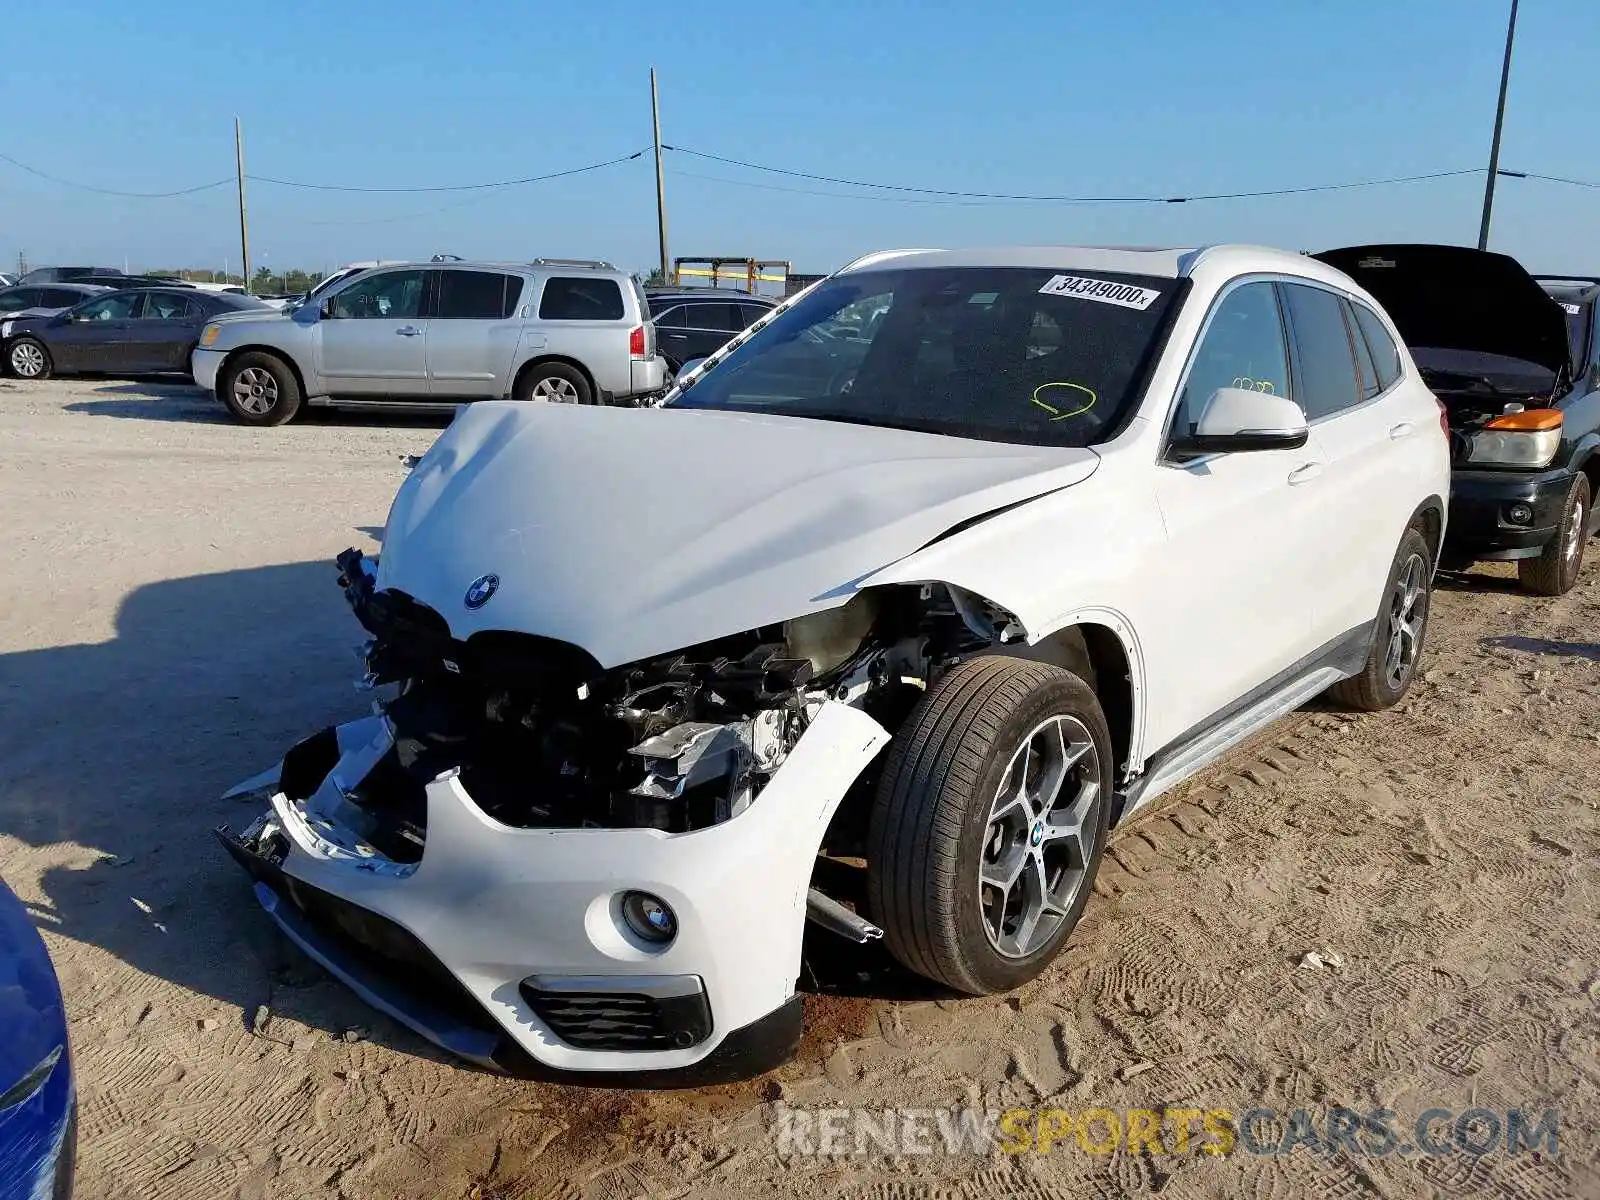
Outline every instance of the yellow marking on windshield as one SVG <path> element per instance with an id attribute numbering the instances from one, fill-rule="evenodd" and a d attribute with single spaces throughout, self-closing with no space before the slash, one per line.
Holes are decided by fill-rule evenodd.
<path id="1" fill-rule="evenodd" d="M 1085 386 L 1069 382 L 1053 382 L 1043 384 L 1034 390 L 1030 402 L 1052 414 L 1050 421 L 1057 421 L 1088 413 L 1097 403 L 1097 395 L 1095 391 Z M 1068 389 L 1088 398 L 1076 408 L 1065 411 L 1041 399 L 1041 394 L 1051 389 Z"/>

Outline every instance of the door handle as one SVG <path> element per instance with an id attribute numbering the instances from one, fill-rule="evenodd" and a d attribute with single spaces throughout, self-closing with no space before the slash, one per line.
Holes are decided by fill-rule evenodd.
<path id="1" fill-rule="evenodd" d="M 1323 464 L 1319 462 L 1309 462 L 1293 470 L 1287 477 L 1287 482 L 1291 485 L 1298 485 L 1316 479 L 1321 473 Z"/>
<path id="2" fill-rule="evenodd" d="M 1396 440 L 1406 437 L 1412 432 L 1413 426 L 1411 422 L 1400 422 L 1389 429 L 1389 439 Z"/>
<path id="3" fill-rule="evenodd" d="M 397 335 L 407 337 L 413 337 L 420 334 L 421 330 L 412 326 L 404 326 L 395 330 Z"/>

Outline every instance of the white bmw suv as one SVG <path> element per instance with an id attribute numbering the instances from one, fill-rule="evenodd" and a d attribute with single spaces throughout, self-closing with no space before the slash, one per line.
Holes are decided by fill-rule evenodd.
<path id="1" fill-rule="evenodd" d="M 1112 830 L 1246 736 L 1322 692 L 1364 711 L 1394 705 L 1418 671 L 1451 474 L 1440 409 L 1377 303 L 1343 274 L 1306 256 L 1240 245 L 1187 250 L 1040 248 L 874 254 L 810 287 L 685 373 L 660 405 L 641 410 L 490 402 L 466 408 L 420 461 L 393 503 L 379 561 L 341 555 L 344 592 L 369 635 L 366 681 L 385 695 L 372 715 L 312 736 L 256 781 L 265 810 L 243 833 L 218 831 L 281 927 L 362 994 L 460 1055 L 547 1072 L 704 1082 L 759 1071 L 788 1055 L 798 1036 L 803 922 L 886 947 L 910 968 L 967 994 L 1010 989 L 1041 973 L 1074 929 Z"/>

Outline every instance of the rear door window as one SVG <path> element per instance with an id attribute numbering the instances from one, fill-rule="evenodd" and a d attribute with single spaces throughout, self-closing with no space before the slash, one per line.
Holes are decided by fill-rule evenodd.
<path id="1" fill-rule="evenodd" d="M 733 303 L 697 303 L 687 307 L 688 321 L 692 328 L 722 332 L 736 332 L 742 329 L 744 325 L 738 306 Z"/>
<path id="2" fill-rule="evenodd" d="M 675 305 L 660 312 L 653 318 L 656 325 L 661 328 L 681 329 L 689 327 L 685 311 L 686 305 Z"/>
<path id="3" fill-rule="evenodd" d="M 0 311 L 9 312 L 21 311 L 29 308 L 41 306 L 42 289 L 32 288 L 20 288 L 11 291 L 0 297 Z M 82 297 L 76 297 L 71 303 L 75 303 Z"/>
<path id="4" fill-rule="evenodd" d="M 602 321 L 622 320 L 625 310 L 621 290 L 616 280 L 610 278 L 553 276 L 546 281 L 540 302 L 539 317 L 546 320 Z"/>
<path id="5" fill-rule="evenodd" d="M 1309 421 L 1334 415 L 1361 402 L 1362 397 L 1350 335 L 1343 316 L 1341 299 L 1332 292 L 1300 284 L 1283 284 L 1283 288 L 1296 352 L 1296 380 L 1295 395 Z"/>
<path id="6" fill-rule="evenodd" d="M 480 320 L 502 320 L 510 318 L 520 297 L 522 277 L 495 272 L 456 270 L 439 271 L 438 297 L 434 317 L 442 319 Z"/>
<path id="7" fill-rule="evenodd" d="M 1355 354 L 1361 391 L 1364 399 L 1373 399 L 1381 393 L 1383 388 L 1373 356 L 1364 336 L 1356 324 L 1352 307 L 1348 301 L 1341 301 L 1341 307 Z"/>
<path id="8" fill-rule="evenodd" d="M 1352 302 L 1351 307 L 1359 330 L 1374 363 L 1381 389 L 1385 390 L 1393 385 L 1401 376 L 1401 362 L 1398 348 L 1379 317 L 1364 305 Z"/>

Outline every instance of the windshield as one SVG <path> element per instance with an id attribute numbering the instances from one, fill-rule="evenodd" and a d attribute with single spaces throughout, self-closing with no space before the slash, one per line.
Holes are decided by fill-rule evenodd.
<path id="1" fill-rule="evenodd" d="M 1103 439 L 1131 401 L 1179 289 L 1178 280 L 1103 272 L 1079 274 L 1032 268 L 944 268 L 867 272 L 826 281 L 671 400 L 672 407 L 770 413 L 896 427 L 995 441 L 1056 446 L 1087 446 Z"/>

